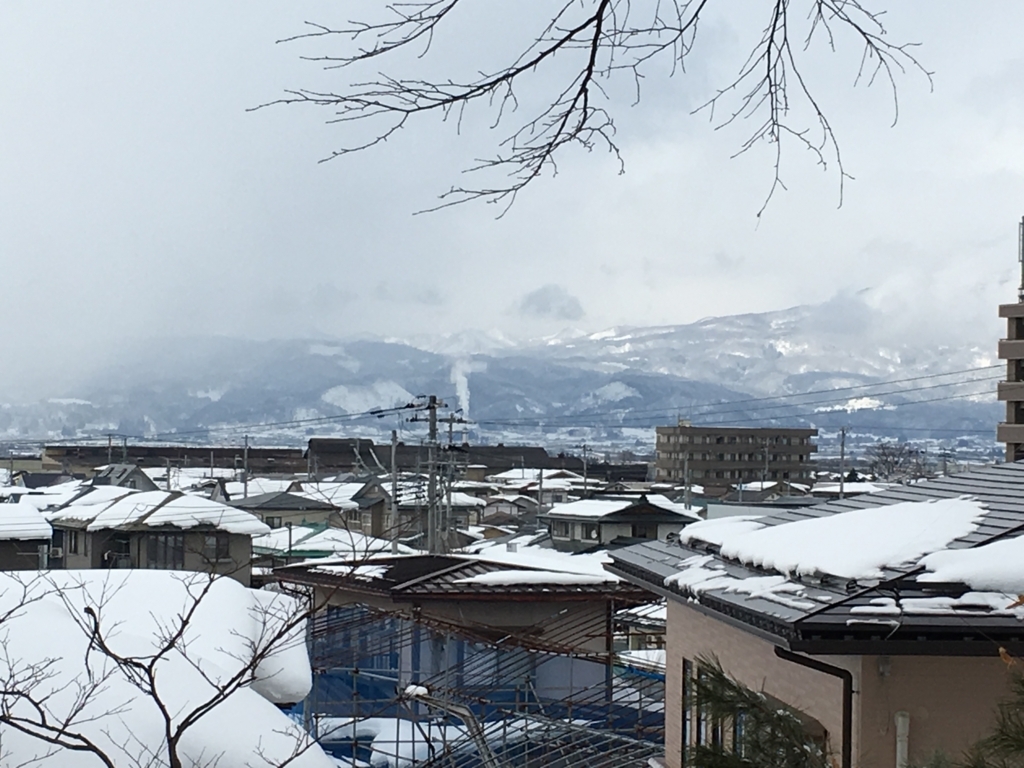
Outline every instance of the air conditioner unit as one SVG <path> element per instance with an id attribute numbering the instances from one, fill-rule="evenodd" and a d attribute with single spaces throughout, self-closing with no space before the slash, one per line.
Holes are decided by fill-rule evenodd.
<path id="1" fill-rule="evenodd" d="M 61 547 L 51 547 L 49 553 L 49 559 L 62 559 L 64 555 L 63 548 Z"/>

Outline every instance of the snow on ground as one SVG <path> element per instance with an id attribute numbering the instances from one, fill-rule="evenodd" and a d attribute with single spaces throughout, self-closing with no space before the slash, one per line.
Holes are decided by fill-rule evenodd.
<path id="1" fill-rule="evenodd" d="M 415 397 L 395 381 L 389 380 L 379 380 L 369 385 L 340 385 L 330 388 L 321 395 L 321 400 L 342 409 L 347 413 L 365 413 L 377 408 L 388 408 L 404 405 L 413 401 Z"/>
<path id="2" fill-rule="evenodd" d="M 666 651 L 663 649 L 645 649 L 643 650 L 628 650 L 619 652 L 618 655 L 625 663 L 642 667 L 651 667 L 664 670 L 666 663 Z"/>
<path id="3" fill-rule="evenodd" d="M 287 595 L 246 589 L 232 579 L 168 571 L 127 570 L 123 571 L 52 571 L 42 574 L 25 572 L 0 574 L 0 635 L 5 651 L 0 657 L 0 674 L 8 689 L 44 698 L 49 719 L 72 717 L 64 732 L 83 734 L 106 751 L 114 763 L 166 766 L 164 721 L 153 698 L 142 690 L 89 639 L 94 616 L 106 645 L 116 654 L 146 662 L 178 627 L 192 605 L 197 605 L 179 643 L 155 665 L 155 689 L 176 724 L 215 694 L 215 685 L 226 685 L 244 670 L 255 651 L 263 654 L 271 637 L 281 633 L 283 642 L 256 664 L 253 679 L 216 704 L 183 733 L 179 748 L 186 764 L 214 761 L 221 765 L 261 764 L 257 750 L 278 763 L 289 757 L 304 738 L 300 728 L 274 705 L 299 700 L 310 690 L 311 676 L 301 622 L 286 631 L 286 622 L 297 616 L 298 604 Z M 43 768 L 77 768 L 99 764 L 93 755 L 52 746 L 6 726 L 2 732 L 6 764 L 29 764 Z M 298 768 L 327 768 L 333 764 L 315 745 L 288 765 Z M 0 706 L 12 708 L 15 714 L 38 723 L 38 714 L 22 699 L 0 693 Z M 32 665 L 43 665 L 45 675 L 32 677 Z"/>
<path id="4" fill-rule="evenodd" d="M 476 753 L 476 747 L 465 727 L 457 725 L 440 725 L 429 720 L 414 721 L 397 718 L 372 717 L 363 719 L 341 718 L 321 718 L 318 722 L 318 733 L 325 742 L 347 741 L 357 739 L 362 743 L 368 742 L 372 755 L 370 765 L 376 768 L 406 768 L 416 761 L 428 761 L 432 754 L 440 754 L 451 748 L 457 753 Z M 483 737 L 493 748 L 502 743 L 511 743 L 527 738 L 529 731 L 541 727 L 541 724 L 524 718 L 482 723 Z M 361 765 L 348 760 L 341 765 Z M 410 689 L 422 688 L 411 684 Z"/>
<path id="5" fill-rule="evenodd" d="M 913 502 L 905 502 L 879 507 L 860 509 L 743 532 L 734 532 L 722 538 L 721 555 L 748 564 L 790 575 L 828 574 L 848 579 L 877 579 L 883 576 L 882 569 L 915 562 L 924 555 L 943 549 L 952 541 L 970 533 L 985 513 L 984 507 L 973 499 L 958 498 Z"/>

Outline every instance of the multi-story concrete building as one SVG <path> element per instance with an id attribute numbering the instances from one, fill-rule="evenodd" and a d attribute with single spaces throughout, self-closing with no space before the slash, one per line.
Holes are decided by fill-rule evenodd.
<path id="1" fill-rule="evenodd" d="M 818 448 L 812 441 L 818 430 L 809 428 L 752 428 L 721 426 L 696 426 L 681 420 L 678 426 L 657 427 L 656 458 L 656 480 L 686 482 L 688 472 L 690 481 L 703 486 L 726 486 L 732 483 L 766 480 L 810 481 L 813 477 L 811 456 Z"/>
<path id="2" fill-rule="evenodd" d="M 1005 339 L 1000 340 L 998 348 L 999 358 L 1007 361 L 1006 380 L 998 384 L 998 398 L 1006 403 L 1006 420 L 997 427 L 997 440 L 1006 445 L 1006 460 L 1011 462 L 1024 459 L 1024 300 L 1018 303 L 1001 305 L 999 309 L 1000 317 L 1007 319 L 1007 334 Z"/>

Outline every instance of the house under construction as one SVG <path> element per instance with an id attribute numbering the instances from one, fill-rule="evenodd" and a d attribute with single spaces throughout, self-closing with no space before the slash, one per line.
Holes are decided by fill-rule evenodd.
<path id="1" fill-rule="evenodd" d="M 323 746 L 345 764 L 461 768 L 505 768 L 585 765 L 589 768 L 640 767 L 664 751 L 664 676 L 655 651 L 618 653 L 625 633 L 617 618 L 623 611 L 656 599 L 649 593 L 599 573 L 567 573 L 462 555 L 415 555 L 309 562 L 277 570 L 282 583 L 311 587 L 328 606 L 311 625 L 310 639 L 314 687 L 302 715 Z"/>

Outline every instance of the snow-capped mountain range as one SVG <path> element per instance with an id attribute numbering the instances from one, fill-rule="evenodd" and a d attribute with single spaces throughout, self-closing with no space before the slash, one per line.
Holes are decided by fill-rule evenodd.
<path id="1" fill-rule="evenodd" d="M 123 361 L 56 397 L 37 402 L 9 403 L 0 408 L 0 440 L 97 437 L 107 433 L 226 442 L 243 429 L 267 442 L 298 443 L 310 434 L 383 435 L 400 423 L 398 417 L 349 419 L 344 416 L 409 403 L 419 395 L 438 394 L 473 423 L 466 427 L 472 440 L 536 441 L 565 446 L 584 441 L 650 448 L 654 426 L 682 418 L 711 423 L 816 425 L 825 430 L 848 426 L 891 436 L 991 436 L 1000 412 L 992 396 L 999 373 L 995 338 L 976 344 L 927 345 L 905 341 L 859 304 L 830 304 L 708 319 L 685 325 L 615 328 L 591 334 L 571 330 L 540 340 L 517 342 L 496 333 L 473 332 L 432 338 L 335 340 L 298 339 L 259 341 L 219 338 L 159 340 L 126 352 Z M 417 439 L 413 425 L 401 423 L 406 439 Z M 252 425 L 294 421 L 271 428 Z"/>

